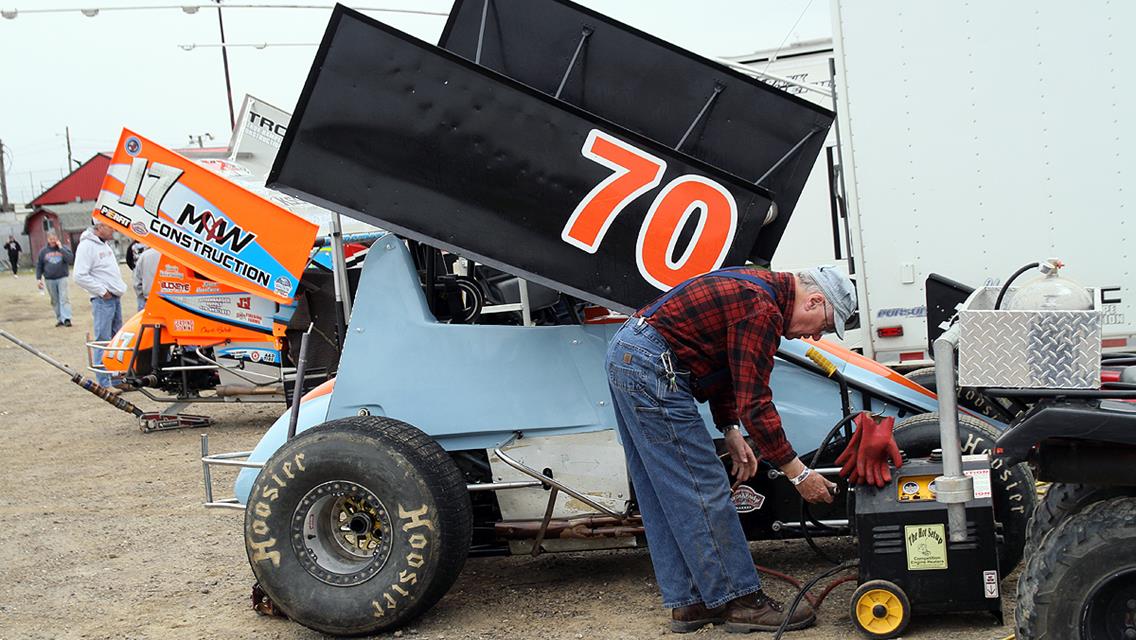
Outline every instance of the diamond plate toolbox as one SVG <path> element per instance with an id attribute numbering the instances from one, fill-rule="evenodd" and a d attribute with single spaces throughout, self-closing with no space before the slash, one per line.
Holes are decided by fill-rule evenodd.
<path id="1" fill-rule="evenodd" d="M 1100 387 L 1100 367 L 1102 322 L 1099 292 L 1094 289 L 1086 289 L 1092 294 L 1093 310 L 1077 311 L 1055 310 L 1018 311 L 993 309 L 1000 287 L 986 287 L 975 290 L 959 310 L 960 337 L 959 346 L 959 386 L 975 387 L 1070 389 L 1095 389 Z M 1010 288 L 1003 302 L 1003 307 L 1011 306 L 1016 289 Z"/>

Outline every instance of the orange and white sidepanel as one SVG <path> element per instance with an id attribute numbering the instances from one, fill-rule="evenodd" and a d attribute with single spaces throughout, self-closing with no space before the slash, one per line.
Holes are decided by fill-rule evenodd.
<path id="1" fill-rule="evenodd" d="M 154 248 L 212 280 L 285 304 L 294 297 L 318 229 L 314 224 L 143 137 L 124 129 L 103 183 L 94 215 L 120 232 Z"/>

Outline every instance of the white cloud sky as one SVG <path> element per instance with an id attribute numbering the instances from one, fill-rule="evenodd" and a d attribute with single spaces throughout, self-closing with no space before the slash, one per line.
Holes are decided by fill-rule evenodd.
<path id="1" fill-rule="evenodd" d="M 184 44 L 215 44 L 219 42 L 217 11 L 205 8 L 190 16 L 179 9 L 128 11 L 109 8 L 167 5 L 171 0 L 0 0 L 0 9 L 23 11 L 14 19 L 0 19 L 0 135 L 13 163 L 8 169 L 9 198 L 24 203 L 60 178 L 68 164 L 64 130 L 70 126 L 73 157 L 79 161 L 111 148 L 125 126 L 169 147 L 186 147 L 190 137 L 210 133 L 216 145 L 225 145 L 230 132 L 220 48 L 215 47 L 179 48 Z M 736 55 L 832 34 L 827 0 L 584 0 L 581 4 L 706 56 Z M 233 6 L 224 10 L 226 40 L 231 43 L 305 44 L 309 46 L 228 49 L 235 108 L 247 93 L 292 111 L 329 16 L 329 9 L 244 9 Z M 427 41 L 437 42 L 445 17 L 369 11 L 372 16 Z M 451 0 L 361 0 L 347 5 L 449 12 Z M 78 13 L 27 13 L 32 9 L 105 8 L 95 18 Z M 324 4 L 324 0 L 278 0 L 270 4 Z M 268 4 L 262 0 L 225 0 L 229 5 Z M 202 0 L 183 0 L 182 4 L 203 4 Z"/>

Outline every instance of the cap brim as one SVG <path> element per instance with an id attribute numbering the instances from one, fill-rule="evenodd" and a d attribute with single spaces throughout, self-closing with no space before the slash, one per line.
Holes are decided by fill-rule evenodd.
<path id="1" fill-rule="evenodd" d="M 843 340 L 845 332 L 846 319 L 842 320 L 834 316 L 834 332 L 839 339 Z"/>

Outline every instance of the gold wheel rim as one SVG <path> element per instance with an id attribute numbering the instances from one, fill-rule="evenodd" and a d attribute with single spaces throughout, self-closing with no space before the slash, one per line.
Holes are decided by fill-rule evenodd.
<path id="1" fill-rule="evenodd" d="M 902 603 L 895 593 L 884 589 L 871 589 L 860 596 L 856 604 L 856 618 L 862 628 L 874 634 L 887 634 L 896 631 L 902 622 L 904 612 Z M 876 610 L 876 606 L 883 606 L 884 616 L 878 616 Z"/>

